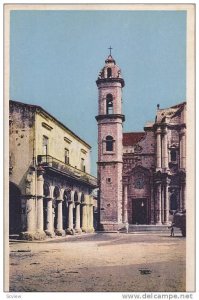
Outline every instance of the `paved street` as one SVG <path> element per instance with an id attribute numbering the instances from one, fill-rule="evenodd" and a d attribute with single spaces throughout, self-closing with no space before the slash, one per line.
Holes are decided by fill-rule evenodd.
<path id="1" fill-rule="evenodd" d="M 69 236 L 65 238 L 58 238 L 42 242 L 10 242 L 10 291 L 16 292 L 33 291 L 84 291 L 82 292 L 96 291 L 100 292 L 107 291 L 135 292 L 156 291 L 185 291 L 185 243 L 186 239 L 179 234 L 173 238 L 169 236 L 169 232 L 159 232 L 157 233 L 132 233 L 128 234 L 122 233 L 101 233 L 87 234 L 79 236 Z"/>

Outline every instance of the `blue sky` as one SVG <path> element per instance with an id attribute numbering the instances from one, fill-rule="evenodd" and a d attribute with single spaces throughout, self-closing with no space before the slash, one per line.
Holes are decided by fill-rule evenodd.
<path id="1" fill-rule="evenodd" d="M 113 46 L 112 54 L 117 63 L 121 67 L 125 85 L 123 92 L 123 112 L 127 118 L 124 124 L 124 131 L 142 131 L 145 123 L 154 120 L 158 102 L 161 108 L 170 106 L 186 100 L 186 11 L 12 11 L 11 16 L 10 49 L 10 99 L 41 106 L 57 118 L 78 135 L 87 141 L 92 147 L 92 173 L 96 176 L 97 146 L 97 124 L 95 118 L 97 112 L 98 90 L 95 82 L 109 52 L 108 47 Z"/>

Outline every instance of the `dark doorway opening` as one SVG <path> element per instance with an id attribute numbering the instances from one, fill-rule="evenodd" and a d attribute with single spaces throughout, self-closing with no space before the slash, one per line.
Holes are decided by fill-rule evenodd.
<path id="1" fill-rule="evenodd" d="M 14 183 L 10 182 L 9 185 L 9 233 L 12 234 L 18 234 L 21 230 L 21 197 L 20 199 L 21 194 L 19 189 Z"/>
<path id="2" fill-rule="evenodd" d="M 147 199 L 145 198 L 139 198 L 137 199 L 133 199 L 132 202 L 132 224 L 138 224 L 136 225 L 143 224 L 148 224 L 147 211 Z"/>
<path id="3" fill-rule="evenodd" d="M 67 229 L 68 225 L 68 203 L 65 199 L 62 203 L 62 210 L 63 224 L 63 229 Z"/>
<path id="4" fill-rule="evenodd" d="M 170 210 L 174 211 L 178 209 L 178 205 L 177 196 L 174 192 L 172 195 L 171 193 L 170 200 Z"/>

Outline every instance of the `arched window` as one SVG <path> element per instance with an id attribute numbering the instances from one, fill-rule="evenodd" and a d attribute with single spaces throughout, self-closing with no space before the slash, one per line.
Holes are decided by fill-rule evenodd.
<path id="1" fill-rule="evenodd" d="M 113 137 L 111 136 L 107 136 L 106 139 L 106 151 L 113 151 Z"/>
<path id="2" fill-rule="evenodd" d="M 106 114 L 113 114 L 113 96 L 110 94 L 108 94 L 106 98 Z"/>
<path id="3" fill-rule="evenodd" d="M 107 68 L 107 76 L 109 79 L 112 75 L 112 69 L 111 68 Z"/>

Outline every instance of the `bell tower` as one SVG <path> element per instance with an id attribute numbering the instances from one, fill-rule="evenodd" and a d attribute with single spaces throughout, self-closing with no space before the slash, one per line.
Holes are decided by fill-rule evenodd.
<path id="1" fill-rule="evenodd" d="M 121 75 L 121 70 L 117 65 L 111 54 L 111 46 L 110 49 L 110 54 L 105 61 L 105 65 L 101 71 L 96 82 L 98 89 L 98 115 L 96 119 L 98 123 L 98 175 L 100 195 L 100 229 L 107 231 L 118 230 L 122 223 L 122 175 L 123 159 L 122 161 L 123 147 L 122 140 L 123 136 L 122 129 L 125 118 L 122 112 L 122 89 L 125 83 Z"/>

